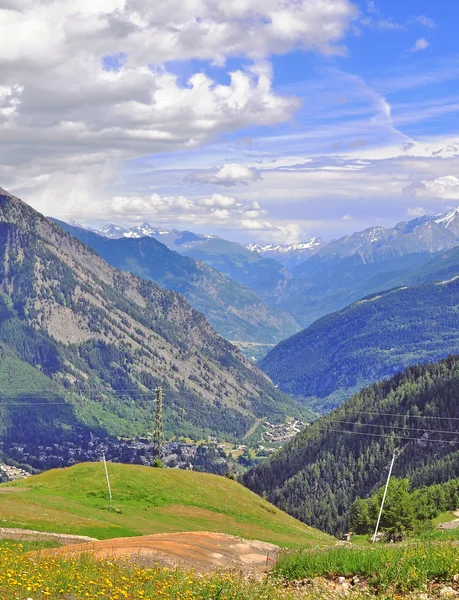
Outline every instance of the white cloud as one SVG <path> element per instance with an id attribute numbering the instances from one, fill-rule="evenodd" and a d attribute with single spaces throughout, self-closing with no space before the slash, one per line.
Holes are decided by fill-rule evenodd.
<path id="1" fill-rule="evenodd" d="M 223 221 L 227 221 L 231 215 L 231 214 L 228 210 L 224 209 L 217 209 L 212 212 L 212 218 Z"/>
<path id="2" fill-rule="evenodd" d="M 405 28 L 402 24 L 395 22 L 390 18 L 384 17 L 379 8 L 377 4 L 373 0 L 369 0 L 367 3 L 366 10 L 368 14 L 367 16 L 363 16 L 360 20 L 360 22 L 363 26 L 368 27 L 378 28 L 384 30 L 400 30 Z"/>
<path id="3" fill-rule="evenodd" d="M 157 0 L 152 10 L 151 0 L 0 0 L 0 70 L 2 74 L 0 93 L 0 160 L 3 185 L 18 188 L 21 181 L 45 174 L 49 176 L 49 190 L 60 187 L 63 176 L 83 190 L 78 181 L 85 173 L 118 171 L 123 161 L 152 154 L 196 147 L 227 133 L 249 127 L 268 126 L 289 120 L 300 105 L 297 98 L 283 96 L 273 91 L 269 56 L 299 47 L 328 54 L 343 52 L 340 43 L 357 11 L 351 0 L 296 0 L 292 3 L 281 0 Z M 164 66 L 167 61 L 199 59 L 224 65 L 229 57 L 245 58 L 247 67 L 233 70 L 224 84 L 214 80 L 202 72 L 195 72 L 185 84 Z M 215 172 L 219 184 L 252 183 L 258 177 L 236 163 L 227 163 L 226 172 Z M 41 202 L 41 189 L 31 186 L 29 198 L 33 203 Z"/>
<path id="4" fill-rule="evenodd" d="M 241 226 L 245 228 L 245 229 L 256 230 L 268 231 L 274 229 L 274 226 L 269 222 L 265 221 L 261 221 L 254 219 L 242 219 L 240 222 Z"/>
<path id="5" fill-rule="evenodd" d="M 352 215 L 346 214 L 341 217 L 341 219 L 344 221 L 349 221 L 353 219 Z"/>
<path id="6" fill-rule="evenodd" d="M 168 196 L 155 193 L 144 195 L 117 195 L 110 197 L 100 197 L 96 194 L 91 194 L 92 178 L 82 178 L 75 190 L 67 190 L 68 201 L 62 203 L 60 208 L 52 210 L 52 215 L 67 221 L 74 219 L 90 223 L 113 221 L 127 225 L 148 221 L 158 224 L 176 224 L 188 227 L 205 226 L 216 226 L 228 229 L 279 230 L 276 226 L 266 221 L 256 221 L 267 214 L 257 202 L 248 202 L 234 197 L 215 194 L 209 197 L 196 199 L 183 196 Z M 66 180 L 64 176 L 58 187 L 46 177 L 35 178 L 20 182 L 24 190 L 27 185 L 43 191 L 39 197 L 40 209 L 47 214 L 51 213 L 44 190 L 48 188 L 53 190 L 52 194 L 62 195 Z"/>
<path id="7" fill-rule="evenodd" d="M 110 204 L 111 213 L 126 218 L 137 218 L 141 215 L 168 215 L 176 213 L 192 213 L 196 210 L 192 202 L 183 196 L 173 197 L 162 197 L 158 194 L 153 194 L 146 197 L 130 196 L 115 196 Z"/>
<path id="8" fill-rule="evenodd" d="M 448 175 L 429 180 L 422 180 L 412 184 L 404 188 L 404 193 L 417 197 L 437 198 L 443 200 L 455 200 L 459 201 L 459 178 L 453 175 Z"/>
<path id="9" fill-rule="evenodd" d="M 259 170 L 239 164 L 231 163 L 222 165 L 221 168 L 193 173 L 188 179 L 194 182 L 229 186 L 233 186 L 239 184 L 243 184 L 248 185 L 260 179 Z"/>
<path id="10" fill-rule="evenodd" d="M 410 51 L 413 52 L 424 50 L 428 48 L 430 44 L 429 43 L 424 37 L 417 39 L 414 45 L 411 49 Z"/>
<path id="11" fill-rule="evenodd" d="M 435 28 L 436 24 L 435 24 L 434 20 L 424 15 L 423 15 L 416 17 L 415 21 L 420 24 L 426 27 L 431 28 Z"/>
<path id="12" fill-rule="evenodd" d="M 411 207 L 413 208 L 408 208 L 406 211 L 407 216 L 408 216 L 412 218 L 419 217 L 429 214 L 429 211 L 421 207 Z"/>
<path id="13" fill-rule="evenodd" d="M 215 208 L 236 208 L 242 204 L 234 197 L 226 196 L 219 194 L 214 194 L 210 197 L 198 201 L 198 205 L 206 207 Z"/>

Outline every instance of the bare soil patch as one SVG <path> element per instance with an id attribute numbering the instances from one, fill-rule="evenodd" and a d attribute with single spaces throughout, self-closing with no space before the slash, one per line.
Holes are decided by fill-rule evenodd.
<path id="1" fill-rule="evenodd" d="M 119 538 L 69 546 L 45 551 L 53 554 L 68 555 L 73 556 L 84 553 L 91 554 L 98 558 L 126 558 L 139 565 L 150 566 L 159 563 L 169 567 L 180 566 L 193 569 L 200 572 L 206 572 L 218 570 L 235 570 L 249 572 L 261 572 L 269 570 L 276 560 L 279 549 L 276 545 L 258 541 L 250 541 L 230 535 L 206 532 L 187 532 L 185 533 L 159 534 L 127 538 Z"/>

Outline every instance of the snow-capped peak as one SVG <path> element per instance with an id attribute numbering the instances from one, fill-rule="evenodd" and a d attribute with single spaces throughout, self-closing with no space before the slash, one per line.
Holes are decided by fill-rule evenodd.
<path id="1" fill-rule="evenodd" d="M 126 228 L 115 224 L 111 223 L 98 230 L 97 234 L 98 233 L 103 236 L 111 238 L 112 237 L 122 237 L 125 232 L 126 232 Z"/>
<path id="2" fill-rule="evenodd" d="M 434 218 L 435 223 L 442 224 L 446 229 L 452 223 L 459 214 L 459 206 L 457 206 L 447 213 L 445 214 L 439 215 L 435 220 Z"/>
<path id="3" fill-rule="evenodd" d="M 305 250 L 312 250 L 317 248 L 323 246 L 324 242 L 319 238 L 315 237 L 306 242 L 294 244 L 264 244 L 251 243 L 246 246 L 249 250 L 256 252 L 263 253 L 275 252 L 285 254 L 283 253 L 295 252 Z"/>

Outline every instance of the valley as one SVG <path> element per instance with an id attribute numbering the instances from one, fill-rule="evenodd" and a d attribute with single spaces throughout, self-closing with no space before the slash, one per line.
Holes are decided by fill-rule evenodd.
<path id="1" fill-rule="evenodd" d="M 459 598 L 459 179 L 457 2 L 357 0 L 0 0 L 0 600 L 446 600 Z"/>
<path id="2" fill-rule="evenodd" d="M 115 542 L 94 542 L 93 553 L 104 561 L 110 548 L 119 556 L 159 560 L 169 567 L 215 569 L 219 564 L 207 554 L 219 552 L 244 571 L 243 560 L 228 550 L 239 543 L 247 547 L 250 574 L 257 569 L 257 544 L 272 544 L 274 573 L 293 581 L 312 578 L 301 557 L 307 547 L 323 580 L 306 584 L 309 595 L 351 591 L 356 594 L 404 585 L 392 573 L 383 571 L 379 579 L 359 566 L 359 555 L 332 549 L 345 532 L 352 531 L 363 557 L 381 500 L 384 477 L 392 452 L 397 452 L 378 544 L 391 539 L 444 545 L 444 553 L 456 539 L 456 529 L 435 530 L 437 520 L 459 508 L 457 456 L 457 387 L 459 382 L 457 320 L 459 262 L 456 249 L 412 247 L 411 232 L 419 227 L 439 231 L 428 219 L 387 232 L 375 229 L 371 243 L 381 242 L 381 249 L 369 255 L 357 238 L 341 240 L 342 257 L 322 241 L 294 249 L 245 248 L 218 238 L 142 227 L 136 232 L 105 231 L 108 237 L 59 221 L 50 221 L 7 192 L 0 193 L 1 288 L 0 307 L 0 407 L 3 415 L 0 444 L 4 481 L 0 496 L 0 513 L 6 536 L 9 529 L 82 536 Z M 344 300 L 346 280 L 359 299 L 298 331 L 296 297 L 311 311 L 315 303 L 304 288 L 323 290 L 322 311 Z M 339 588 L 314 548 L 331 546 L 329 558 L 344 581 Z M 158 446 L 156 388 L 164 389 L 163 442 Z M 66 562 L 79 559 L 77 545 L 73 554 L 66 550 L 53 555 Z M 401 559 L 415 565 L 419 555 L 398 549 Z M 112 500 L 108 497 L 101 456 L 105 456 Z M 395 235 L 408 236 L 397 249 L 389 249 Z M 182 547 L 193 547 L 197 558 L 189 562 Z M 419 568 L 420 580 L 431 586 L 431 576 Z M 183 256 L 154 238 L 182 247 Z M 277 307 L 281 295 L 291 314 Z M 437 578 L 448 583 L 452 578 L 450 570 Z M 360 295 L 372 286 L 377 290 L 370 295 Z M 455 213 L 440 223 L 454 223 Z M 270 257 L 282 253 L 282 264 Z M 389 514 L 403 515 L 394 523 Z M 281 591 L 273 584 L 274 599 Z M 354 577 L 365 582 L 355 587 Z"/>

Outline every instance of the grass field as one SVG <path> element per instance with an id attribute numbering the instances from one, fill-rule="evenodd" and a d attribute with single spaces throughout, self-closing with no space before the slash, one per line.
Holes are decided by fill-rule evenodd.
<path id="1" fill-rule="evenodd" d="M 334 543 L 334 539 L 301 523 L 234 481 L 214 475 L 171 469 L 155 469 L 147 467 L 109 463 L 108 467 L 113 497 L 113 510 L 110 512 L 103 463 L 83 463 L 66 469 L 57 469 L 17 482 L 0 485 L 0 526 L 85 535 L 101 539 L 171 532 L 202 531 L 219 532 L 269 542 L 288 548 L 296 548 L 306 545 L 321 545 Z"/>
<path id="2" fill-rule="evenodd" d="M 438 543 L 419 542 L 398 545 L 378 544 L 371 547 L 336 547 L 329 549 L 319 549 L 285 553 L 275 566 L 274 573 L 287 580 L 295 580 L 307 578 L 324 577 L 331 579 L 339 576 L 351 578 L 356 576 L 365 580 L 374 591 L 383 592 L 389 589 L 404 592 L 423 589 L 430 582 L 451 582 L 459 572 L 459 553 L 457 545 L 452 542 Z"/>

